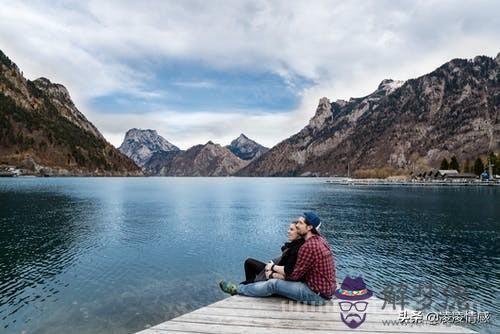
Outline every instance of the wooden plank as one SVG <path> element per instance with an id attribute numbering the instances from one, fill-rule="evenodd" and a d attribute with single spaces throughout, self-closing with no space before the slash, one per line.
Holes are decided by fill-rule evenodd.
<path id="1" fill-rule="evenodd" d="M 174 320 L 172 320 L 155 327 L 156 333 L 161 334 L 168 332 L 179 331 L 195 333 L 220 334 L 234 333 L 249 334 L 260 334 L 264 333 L 275 334 L 305 334 L 316 333 L 320 334 L 327 333 L 332 333 L 332 329 L 308 329 L 296 328 L 260 327 L 240 325 L 218 324 L 196 323 L 179 322 Z M 402 331 L 389 327 L 383 331 L 379 331 L 369 330 L 361 326 L 354 331 L 366 334 L 371 333 L 375 334 L 386 333 L 407 333 L 406 328 Z M 335 330 L 335 333 L 346 334 L 351 334 L 354 332 L 345 326 L 343 328 Z M 428 333 L 424 330 L 420 332 L 416 331 L 412 334 L 423 333 Z M 434 332 L 434 334 L 442 333 L 445 334 L 449 334 L 449 332 Z"/>
<path id="2" fill-rule="evenodd" d="M 337 303 L 332 305 L 324 306 L 319 306 L 307 305 L 298 303 L 292 304 L 276 304 L 264 303 L 260 304 L 250 303 L 238 303 L 229 302 L 221 303 L 219 302 L 215 304 L 209 306 L 211 307 L 215 307 L 235 309 L 251 309 L 275 311 L 303 312 L 326 313 L 339 312 L 339 307 Z M 392 307 L 387 307 L 383 310 L 380 303 L 379 306 L 368 303 L 367 312 L 372 313 L 395 314 L 399 314 L 399 309 L 393 310 Z"/>
<path id="3" fill-rule="evenodd" d="M 298 304 L 305 305 L 305 304 L 285 298 L 281 297 L 269 297 L 259 298 L 240 296 L 232 296 L 219 302 L 232 303 L 236 303 L 255 304 L 259 305 L 268 304 L 274 305 L 289 304 Z M 370 305 L 377 305 L 381 307 L 386 302 L 380 298 L 372 297 L 363 301 L 368 301 Z M 324 305 L 318 307 L 327 307 L 333 305 L 338 305 L 338 299 L 328 300 Z M 391 303 L 387 303 L 387 307 L 393 308 Z M 396 304 L 396 308 L 400 307 Z M 315 305 L 312 306 L 316 307 Z"/>
<path id="4" fill-rule="evenodd" d="M 222 305 L 224 306 L 229 305 L 237 307 L 240 307 L 241 305 L 261 307 L 271 306 L 275 308 L 284 308 L 288 309 L 301 308 L 307 306 L 312 309 L 332 311 L 332 308 L 337 309 L 339 300 L 334 300 L 330 301 L 324 305 L 317 306 L 315 305 L 309 305 L 294 301 L 285 299 L 284 298 L 278 299 L 268 300 L 264 297 L 261 301 L 258 298 L 246 297 L 246 299 L 232 299 L 235 297 L 231 297 L 217 303 L 217 305 Z M 396 305 L 393 309 L 393 305 L 388 303 L 386 305 L 383 300 L 376 298 L 372 298 L 365 300 L 371 308 L 377 308 L 382 310 L 382 308 L 385 304 L 384 310 L 390 310 L 396 312 L 400 312 L 400 305 Z"/>
<path id="5" fill-rule="evenodd" d="M 212 304 L 140 332 L 140 334 L 157 334 L 169 332 L 178 333 L 260 333 L 264 332 L 275 333 L 293 333 L 298 334 L 315 332 L 320 333 L 329 333 L 333 331 L 340 333 L 353 333 L 340 319 L 340 311 L 336 300 L 330 301 L 326 306 L 317 306 L 302 304 L 279 297 L 255 298 L 240 296 L 233 296 Z M 392 305 L 382 310 L 383 300 L 373 297 L 368 299 L 367 320 L 356 331 L 366 333 L 474 333 L 477 332 L 459 326 L 407 325 L 389 325 L 382 323 L 382 320 L 397 320 L 399 316 L 399 309 L 393 310 Z M 411 309 L 406 309 L 411 313 Z"/>
<path id="6" fill-rule="evenodd" d="M 185 323 L 189 326 L 191 323 L 224 325 L 245 326 L 268 328 L 302 329 L 307 330 L 340 330 L 347 329 L 346 325 L 341 320 L 337 314 L 336 322 L 332 319 L 315 320 L 295 319 L 261 318 L 244 317 L 234 316 L 228 316 L 197 314 L 192 313 L 187 315 L 173 319 L 173 321 Z M 381 321 L 369 321 L 364 323 L 359 327 L 365 330 L 370 330 L 379 332 L 383 332 L 388 329 L 403 332 L 412 333 L 416 332 L 439 333 L 471 333 L 467 329 L 456 326 L 441 326 L 421 325 L 417 326 L 395 325 L 384 325 Z"/>
<path id="7" fill-rule="evenodd" d="M 231 302 L 219 303 L 213 306 L 220 307 L 251 308 L 273 309 L 292 310 L 309 310 L 319 312 L 330 312 L 333 310 L 339 310 L 339 305 L 337 303 L 321 306 L 310 305 L 298 303 L 262 303 L 262 304 Z M 369 303 L 368 306 L 371 309 L 386 310 L 393 312 L 399 312 L 399 308 L 394 309 L 391 307 L 386 307 L 382 309 L 382 304 L 377 304 Z"/>
<path id="8" fill-rule="evenodd" d="M 303 313 L 308 314 L 312 314 L 325 315 L 338 313 L 341 312 L 337 310 L 335 311 L 326 311 L 324 310 L 320 312 L 312 310 L 293 309 L 287 310 L 282 310 L 278 308 L 264 307 L 260 308 L 256 307 L 251 308 L 247 308 L 243 306 L 242 307 L 222 306 L 214 306 L 214 308 L 223 309 L 227 312 L 231 312 L 231 310 L 254 311 L 276 312 L 280 312 L 294 314 Z M 374 309 L 373 310 L 367 309 L 366 313 L 371 314 L 391 316 L 398 316 L 399 312 L 386 311 L 382 310 Z M 407 310 L 410 312 L 411 315 L 411 310 Z"/>
<path id="9" fill-rule="evenodd" d="M 289 319 L 302 320 L 323 320 L 340 321 L 339 313 L 333 313 L 335 312 L 327 313 L 303 312 L 294 312 L 270 310 L 244 309 L 232 309 L 217 307 L 206 307 L 194 311 L 185 315 L 193 314 L 200 315 L 216 315 L 223 316 L 227 315 L 244 317 L 263 318 Z M 398 319 L 400 313 L 394 313 L 390 314 L 386 313 L 367 313 L 367 319 Z"/>
<path id="10" fill-rule="evenodd" d="M 174 330 L 168 330 L 168 331 L 160 329 L 149 328 L 136 333 L 134 334 L 163 334 L 167 333 L 184 334 L 192 334 L 197 332 L 180 331 Z"/>
<path id="11" fill-rule="evenodd" d="M 305 313 L 326 314 L 339 313 L 340 311 L 338 306 L 334 308 L 333 307 L 320 309 L 318 308 L 315 309 L 310 306 L 303 306 L 287 307 L 268 305 L 264 305 L 260 307 L 253 305 L 255 306 L 238 305 L 222 304 L 220 305 L 209 306 L 212 308 L 219 308 L 229 310 L 233 309 L 236 310 L 260 310 L 270 312 L 276 312 Z M 366 312 L 370 314 L 378 314 L 395 315 L 399 315 L 399 311 L 394 311 L 391 309 L 381 309 L 376 307 L 372 307 L 368 306 Z M 411 313 L 411 309 L 407 311 Z"/>

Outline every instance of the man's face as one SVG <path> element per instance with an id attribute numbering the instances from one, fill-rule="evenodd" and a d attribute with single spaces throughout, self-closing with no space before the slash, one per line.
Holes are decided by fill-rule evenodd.
<path id="1" fill-rule="evenodd" d="M 305 220 L 303 217 L 299 217 L 301 218 L 298 218 L 296 223 L 297 233 L 302 237 L 306 235 L 308 231 L 308 226 L 305 222 Z"/>
<path id="2" fill-rule="evenodd" d="M 339 300 L 339 303 L 341 319 L 348 327 L 353 329 L 358 327 L 364 322 L 366 318 L 366 314 L 365 312 L 367 308 L 368 302 L 364 301 L 353 301 Z"/>

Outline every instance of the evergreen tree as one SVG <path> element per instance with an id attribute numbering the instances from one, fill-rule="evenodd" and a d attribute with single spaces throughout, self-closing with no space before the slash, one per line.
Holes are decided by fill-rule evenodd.
<path id="1" fill-rule="evenodd" d="M 479 176 L 484 170 L 484 165 L 481 159 L 479 157 L 475 160 L 474 167 L 474 173 Z"/>
<path id="2" fill-rule="evenodd" d="M 495 163 L 495 175 L 499 175 L 500 173 L 500 158 L 497 154 L 497 161 Z"/>
<path id="3" fill-rule="evenodd" d="M 460 172 L 460 169 L 458 161 L 456 157 L 457 156 L 452 156 L 452 157 L 449 165 L 450 169 L 458 170 L 456 171 Z"/>
<path id="4" fill-rule="evenodd" d="M 449 168 L 449 164 L 446 158 L 444 158 L 441 163 L 440 169 L 443 170 L 448 170 Z"/>
<path id="5" fill-rule="evenodd" d="M 492 168 L 493 170 L 493 174 L 500 174 L 500 160 L 498 156 L 495 153 L 491 152 L 489 156 L 489 164 L 490 162 L 493 166 Z"/>
<path id="6" fill-rule="evenodd" d="M 469 159 L 466 159 L 464 166 L 464 173 L 469 173 L 471 172 L 470 161 Z"/>
<path id="7" fill-rule="evenodd" d="M 494 170 L 495 168 L 495 174 L 498 175 L 500 174 L 500 158 L 497 154 L 496 156 L 496 160 Z"/>

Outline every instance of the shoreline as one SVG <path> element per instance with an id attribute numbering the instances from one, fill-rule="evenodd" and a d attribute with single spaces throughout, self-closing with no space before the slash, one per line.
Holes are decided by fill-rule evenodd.
<path id="1" fill-rule="evenodd" d="M 54 169 L 46 170 L 42 169 L 35 171 L 25 169 L 13 166 L 0 166 L 0 179 L 7 178 L 60 178 L 83 177 L 81 178 L 105 177 L 158 178 L 223 178 L 270 178 L 313 179 L 323 179 L 325 183 L 339 185 L 362 186 L 466 186 L 500 186 L 500 180 L 498 177 L 492 180 L 483 181 L 479 179 L 463 179 L 459 178 L 449 179 L 430 179 L 424 180 L 410 179 L 403 176 L 380 179 L 374 178 L 353 178 L 338 176 L 299 175 L 297 176 L 236 176 L 232 175 L 218 176 L 203 176 L 199 175 L 183 176 L 172 176 L 154 175 L 125 172 L 100 172 L 94 173 L 86 171 L 71 172 L 67 170 Z"/>
<path id="2" fill-rule="evenodd" d="M 150 175 L 102 174 L 61 174 L 43 175 L 32 173 L 0 173 L 0 179 L 21 178 L 96 178 L 105 178 L 109 177 L 114 178 L 200 178 L 277 178 L 304 179 L 327 179 L 322 182 L 335 185 L 362 186 L 413 186 L 417 187 L 430 186 L 500 186 L 500 180 L 496 179 L 487 181 L 476 180 L 472 181 L 446 180 L 429 180 L 425 181 L 417 180 L 405 180 L 399 179 L 395 180 L 385 179 L 358 179 L 338 177 L 330 177 L 326 176 L 322 177 L 300 176 L 215 176 L 172 176 Z"/>
<path id="3" fill-rule="evenodd" d="M 472 181 L 454 181 L 438 180 L 434 181 L 400 180 L 372 179 L 341 179 L 337 180 L 328 180 L 324 182 L 331 184 L 343 185 L 362 186 L 413 186 L 417 187 L 436 186 L 475 186 L 473 187 L 482 186 L 500 186 L 500 180 L 482 181 L 478 180 Z"/>

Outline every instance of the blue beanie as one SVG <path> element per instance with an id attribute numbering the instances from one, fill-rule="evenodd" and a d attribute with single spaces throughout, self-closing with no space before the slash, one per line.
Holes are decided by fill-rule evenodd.
<path id="1" fill-rule="evenodd" d="M 320 219 L 314 212 L 304 212 L 304 216 L 306 224 L 310 225 L 317 229 L 319 228 L 321 224 Z"/>

